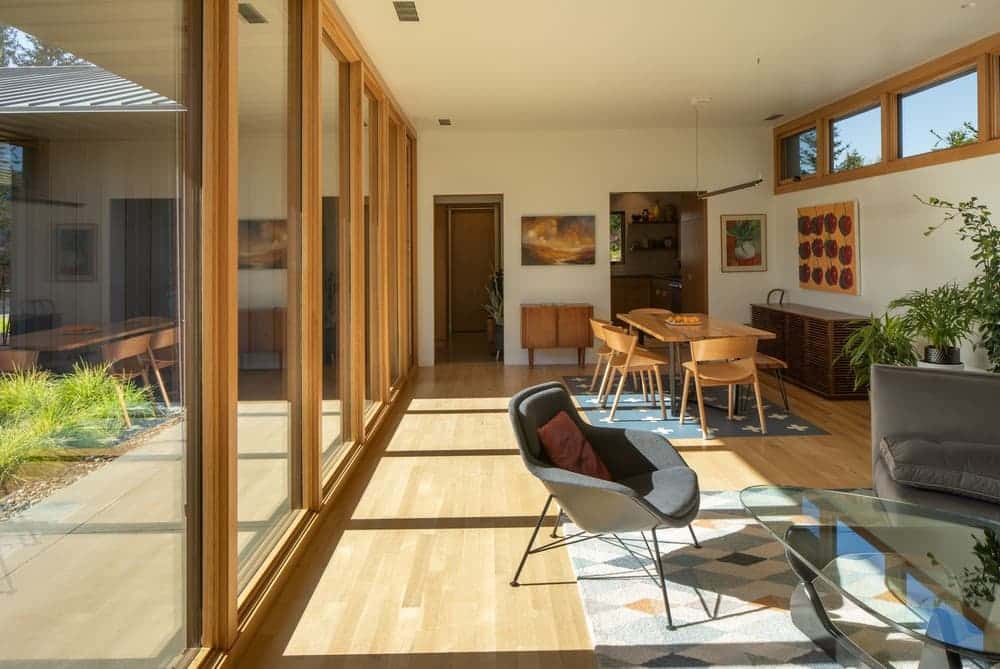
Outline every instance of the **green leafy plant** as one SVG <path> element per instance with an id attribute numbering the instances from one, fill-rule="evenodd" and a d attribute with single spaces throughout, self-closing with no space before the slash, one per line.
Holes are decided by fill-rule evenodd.
<path id="1" fill-rule="evenodd" d="M 502 326 L 504 322 L 503 274 L 503 269 L 493 270 L 485 286 L 488 302 L 482 305 L 482 307 L 498 326 Z"/>
<path id="2" fill-rule="evenodd" d="M 948 283 L 936 288 L 911 291 L 904 296 L 891 301 L 889 305 L 889 309 L 904 309 L 903 322 L 908 331 L 917 336 L 927 340 L 930 346 L 939 349 L 957 347 L 972 334 L 974 310 L 970 306 L 970 297 L 968 289 L 955 283 Z"/>
<path id="3" fill-rule="evenodd" d="M 870 369 L 873 364 L 884 364 L 900 366 L 916 366 L 917 357 L 912 344 L 912 334 L 902 318 L 887 313 L 880 317 L 873 314 L 849 337 L 845 343 L 841 358 L 846 358 L 853 371 L 855 379 L 854 388 L 858 390 L 867 387 L 870 382 Z"/>
<path id="4" fill-rule="evenodd" d="M 976 142 L 979 138 L 978 128 L 970 122 L 965 121 L 960 128 L 949 131 L 943 134 L 933 129 L 929 131 L 937 140 L 934 146 L 934 150 L 957 147 Z"/>
<path id="5" fill-rule="evenodd" d="M 991 221 L 992 214 L 988 206 L 980 203 L 977 197 L 956 204 L 934 197 L 923 198 L 915 196 L 922 204 L 944 210 L 943 223 L 929 227 L 924 234 L 929 236 L 945 225 L 959 220 L 957 232 L 961 239 L 972 242 L 973 250 L 970 256 L 978 272 L 968 286 L 969 300 L 979 337 L 977 345 L 985 349 L 992 371 L 1000 374 L 1000 228 Z"/>

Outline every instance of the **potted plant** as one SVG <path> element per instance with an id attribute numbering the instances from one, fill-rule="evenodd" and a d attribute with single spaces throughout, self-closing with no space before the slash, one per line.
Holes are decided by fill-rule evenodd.
<path id="1" fill-rule="evenodd" d="M 905 326 L 910 333 L 925 340 L 927 344 L 924 349 L 923 363 L 934 365 L 962 365 L 959 345 L 971 335 L 974 311 L 970 306 L 969 290 L 955 283 L 948 283 L 936 288 L 913 291 L 889 303 L 890 309 L 906 309 L 902 319 Z"/>
<path id="2" fill-rule="evenodd" d="M 501 268 L 492 272 L 486 284 L 485 289 L 487 296 L 487 303 L 481 306 L 494 323 L 494 330 L 495 342 L 498 358 L 502 355 L 504 348 L 504 311 L 503 288 L 503 272 Z"/>
<path id="3" fill-rule="evenodd" d="M 915 195 L 919 202 L 945 211 L 944 220 L 938 226 L 930 226 L 924 234 L 928 236 L 944 225 L 960 218 L 958 233 L 961 239 L 972 242 L 973 250 L 970 257 L 979 272 L 968 285 L 970 305 L 979 337 L 978 345 L 984 349 L 993 372 L 1000 373 L 1000 227 L 992 222 L 990 209 L 973 197 L 967 201 L 956 204 L 933 197 L 925 199 Z"/>
<path id="4" fill-rule="evenodd" d="M 854 373 L 855 381 L 854 386 L 855 390 L 867 387 L 870 381 L 870 369 L 873 364 L 884 364 L 902 366 L 916 366 L 917 358 L 911 340 L 911 333 L 901 317 L 887 313 L 880 317 L 873 315 L 846 340 L 841 357 L 846 357 Z"/>

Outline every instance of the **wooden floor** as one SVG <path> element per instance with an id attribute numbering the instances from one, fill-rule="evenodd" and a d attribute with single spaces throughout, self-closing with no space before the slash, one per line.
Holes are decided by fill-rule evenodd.
<path id="1" fill-rule="evenodd" d="M 566 551 L 550 551 L 531 558 L 522 577 L 522 588 L 507 585 L 547 494 L 523 469 L 505 412 L 509 396 L 524 386 L 581 372 L 577 367 L 506 368 L 492 363 L 456 363 L 421 369 L 392 418 L 390 438 L 372 445 L 350 486 L 324 523 L 315 542 L 239 664 L 260 668 L 364 667 L 594 667 L 594 655 Z M 829 402 L 790 387 L 791 409 L 829 432 L 830 436 L 774 437 L 680 441 L 677 448 L 697 471 L 703 490 L 734 489 L 765 482 L 828 487 L 870 486 L 869 421 L 867 402 Z M 778 394 L 769 386 L 764 393 L 775 399 Z"/>

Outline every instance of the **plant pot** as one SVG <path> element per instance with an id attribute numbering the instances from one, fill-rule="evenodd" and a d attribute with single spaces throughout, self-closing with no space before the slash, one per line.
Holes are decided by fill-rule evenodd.
<path id="1" fill-rule="evenodd" d="M 499 355 L 502 356 L 504 349 L 504 325 L 498 323 L 495 327 L 496 348 Z"/>
<path id="2" fill-rule="evenodd" d="M 487 341 L 489 346 L 493 347 L 495 343 L 495 335 L 496 327 L 495 320 L 491 317 L 487 317 L 486 327 Z"/>
<path id="3" fill-rule="evenodd" d="M 924 352 L 924 362 L 932 364 L 943 365 L 962 365 L 960 353 L 960 349 L 956 347 L 947 347 L 939 348 L 931 346 L 926 346 Z"/>

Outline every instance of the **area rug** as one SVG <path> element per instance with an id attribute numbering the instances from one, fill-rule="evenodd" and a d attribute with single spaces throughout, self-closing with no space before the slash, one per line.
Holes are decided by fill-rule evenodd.
<path id="1" fill-rule="evenodd" d="M 841 667 L 793 623 L 789 604 L 798 583 L 785 558 L 781 544 L 743 510 L 736 492 L 703 492 L 700 517 L 693 525 L 702 547 L 693 547 L 687 528 L 658 531 L 675 630 L 668 630 L 660 590 L 647 574 L 656 572 L 640 534 L 619 534 L 629 551 L 612 536 L 569 545 L 569 551 L 600 667 L 699 667 L 707 665 L 795 667 Z M 830 592 L 818 587 L 832 617 L 841 629 L 876 658 L 897 667 L 917 667 L 921 645 L 908 636 L 889 630 Z M 578 529 L 567 520 L 561 529 L 567 536 Z"/>
<path id="2" fill-rule="evenodd" d="M 641 392 L 636 392 L 628 385 L 623 393 L 613 422 L 616 427 L 653 431 L 667 438 L 698 439 L 703 437 L 697 414 L 697 405 L 693 397 L 693 388 L 684 424 L 668 413 L 667 419 L 663 419 L 658 401 L 644 398 Z M 709 435 L 704 438 L 724 438 L 761 436 L 755 400 L 751 394 L 742 413 L 735 414 L 733 420 L 728 420 L 726 409 L 727 388 L 708 388 L 704 390 Z M 828 433 L 801 417 L 764 399 L 764 409 L 769 436 L 801 436 L 824 435 Z M 612 397 L 607 402 L 608 408 L 599 407 L 596 391 L 589 391 L 592 376 L 565 376 L 563 382 L 575 399 L 589 422 L 595 425 L 610 424 L 610 408 Z M 668 382 L 664 376 L 662 383 L 666 392 Z M 665 401 L 669 410 L 670 402 L 669 395 Z M 682 390 L 678 386 L 678 402 Z"/>

